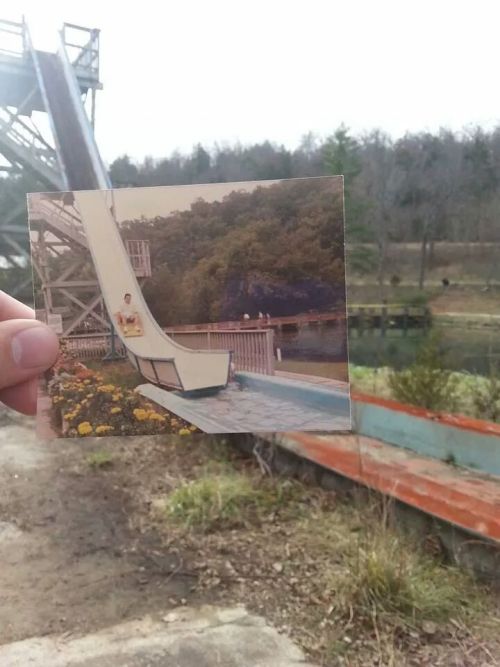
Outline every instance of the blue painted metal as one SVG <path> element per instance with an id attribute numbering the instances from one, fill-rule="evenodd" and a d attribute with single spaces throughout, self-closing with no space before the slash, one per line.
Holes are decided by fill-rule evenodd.
<path id="1" fill-rule="evenodd" d="M 500 475 L 500 437 L 494 434 L 489 434 L 443 424 L 424 417 L 420 417 L 385 407 L 353 400 L 352 407 L 353 427 L 357 433 L 380 440 L 384 442 L 411 450 L 419 454 L 454 463 L 490 474 Z"/>
<path id="2" fill-rule="evenodd" d="M 307 406 L 323 410 L 331 410 L 336 416 L 350 418 L 350 399 L 349 395 L 336 390 L 307 382 L 272 376 L 263 375 L 249 372 L 237 372 L 234 379 L 243 387 L 255 390 L 284 400 L 288 400 L 299 405 Z"/>

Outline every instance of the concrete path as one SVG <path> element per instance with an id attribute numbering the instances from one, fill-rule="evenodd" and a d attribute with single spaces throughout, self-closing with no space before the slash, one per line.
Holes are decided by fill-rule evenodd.
<path id="1" fill-rule="evenodd" d="M 351 426 L 349 411 L 349 403 L 344 382 L 340 388 L 330 380 L 312 383 L 307 375 L 305 381 L 296 373 L 293 377 L 283 375 L 274 377 L 260 376 L 263 382 L 283 384 L 283 390 L 263 390 L 257 386 L 241 387 L 235 382 L 216 394 L 193 398 L 187 398 L 165 390 L 150 384 L 139 385 L 137 389 L 142 395 L 197 426 L 205 433 L 244 433 L 302 431 L 316 431 L 325 432 L 350 430 Z M 332 396 L 322 404 L 307 404 L 307 393 L 311 387 L 311 393 L 316 393 L 322 390 L 325 397 Z M 335 400 L 340 406 L 337 414 L 333 406 Z M 242 374 L 247 376 L 254 375 L 249 373 Z M 296 391 L 296 397 L 291 396 Z"/>
<path id="2" fill-rule="evenodd" d="M 242 607 L 226 608 L 204 607 L 197 610 L 188 608 L 172 611 L 158 621 L 148 617 L 118 625 L 83 637 L 75 638 L 61 636 L 31 639 L 0 647 L 0 666 L 5 667 L 217 667 L 292 667 L 297 665 L 314 667 L 306 662 L 302 653 L 292 642 L 272 628 L 261 617 L 250 615 Z"/>

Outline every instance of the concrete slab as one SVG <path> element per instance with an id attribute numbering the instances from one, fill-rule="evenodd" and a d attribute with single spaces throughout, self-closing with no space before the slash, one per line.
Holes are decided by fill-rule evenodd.
<path id="1" fill-rule="evenodd" d="M 281 635 L 262 618 L 248 613 L 243 607 L 223 608 L 207 606 L 197 609 L 184 607 L 168 613 L 162 620 L 154 620 L 149 617 L 125 623 L 80 638 L 70 638 L 62 636 L 33 638 L 0 647 L 0 666 L 5 667 L 215 667 L 314 667 L 304 659 L 303 652 L 286 637 Z"/>

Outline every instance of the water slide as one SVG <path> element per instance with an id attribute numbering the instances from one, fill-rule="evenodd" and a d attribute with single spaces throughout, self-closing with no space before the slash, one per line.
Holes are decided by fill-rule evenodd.
<path id="1" fill-rule="evenodd" d="M 55 142 L 58 161 L 64 184 L 66 190 L 106 189 L 111 187 L 109 176 L 100 156 L 92 128 L 83 105 L 79 85 L 71 63 L 68 57 L 61 37 L 58 53 L 49 53 L 30 48 L 40 89 L 48 115 Z"/>
<path id="2" fill-rule="evenodd" d="M 206 389 L 226 387 L 229 379 L 231 353 L 224 351 L 193 350 L 179 345 L 163 332 L 147 307 L 110 208 L 109 196 L 110 180 L 99 153 L 92 129 L 81 100 L 80 91 L 73 69 L 61 40 L 59 51 L 55 54 L 32 50 L 36 73 L 53 132 L 59 164 L 66 189 L 74 191 L 75 205 L 79 211 L 107 310 L 132 364 L 147 380 L 160 386 L 171 387 L 187 392 Z M 120 313 L 125 308 L 134 311 L 129 324 Z M 129 293 L 130 304 L 124 306 L 124 295 Z"/>

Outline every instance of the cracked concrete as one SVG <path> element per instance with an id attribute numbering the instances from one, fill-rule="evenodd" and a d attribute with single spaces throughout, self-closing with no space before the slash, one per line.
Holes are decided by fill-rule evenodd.
<path id="1" fill-rule="evenodd" d="M 223 608 L 206 606 L 198 609 L 182 608 L 172 611 L 160 621 L 147 617 L 137 621 L 126 622 L 86 636 L 73 638 L 61 636 L 29 639 L 0 647 L 0 666 L 5 667 L 116 667 L 293 667 L 299 665 L 303 667 L 314 667 L 307 663 L 301 651 L 287 638 L 268 625 L 263 618 L 249 614 L 243 607 Z"/>

